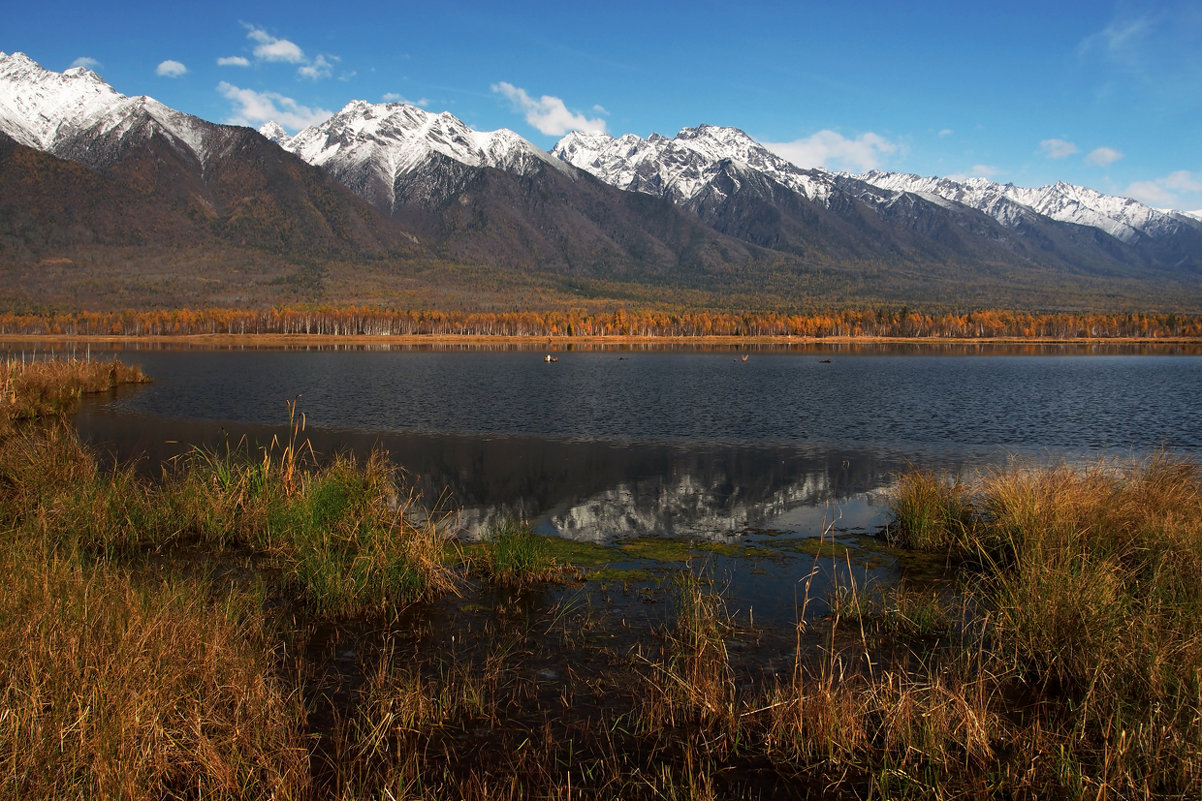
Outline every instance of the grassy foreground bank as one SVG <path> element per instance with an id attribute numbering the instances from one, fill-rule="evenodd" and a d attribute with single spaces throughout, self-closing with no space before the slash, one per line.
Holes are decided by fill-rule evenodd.
<path id="1" fill-rule="evenodd" d="M 151 482 L 131 469 L 104 471 L 66 425 L 18 423 L 0 435 L 0 743 L 0 798 L 279 798 L 312 799 L 557 798 L 1200 798 L 1202 782 L 1202 470 L 1165 457 L 1144 464 L 1004 470 L 965 485 L 916 471 L 901 478 L 891 503 L 897 521 L 888 534 L 902 547 L 946 553 L 952 582 L 931 587 L 842 587 L 827 619 L 797 625 L 790 667 L 769 675 L 737 655 L 766 633 L 730 619 L 717 585 L 686 569 L 667 588 L 674 610 L 666 624 L 614 638 L 627 623 L 595 610 L 529 604 L 548 583 L 578 579 L 554 565 L 552 544 L 509 521 L 477 548 L 461 548 L 438 518 L 416 508 L 384 455 L 314 459 L 297 418 L 290 437 L 262 449 L 191 452 Z M 480 628 L 460 628 L 447 599 L 488 607 Z M 333 630 L 361 629 L 356 653 L 323 646 Z"/>

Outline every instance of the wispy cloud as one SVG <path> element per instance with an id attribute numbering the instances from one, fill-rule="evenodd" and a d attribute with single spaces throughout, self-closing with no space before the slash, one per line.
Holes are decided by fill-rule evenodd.
<path id="1" fill-rule="evenodd" d="M 820 131 L 808 137 L 784 143 L 763 143 L 768 149 L 799 167 L 806 168 L 822 167 L 828 169 L 864 172 L 881 166 L 887 156 L 897 152 L 898 146 L 876 133 L 868 132 L 854 138 L 848 138 L 830 129 Z"/>
<path id="2" fill-rule="evenodd" d="M 157 76 L 174 78 L 181 77 L 187 73 L 187 67 L 179 61 L 168 59 L 159 63 L 155 71 Z"/>
<path id="3" fill-rule="evenodd" d="M 262 92 L 238 87 L 223 81 L 218 86 L 218 92 L 233 103 L 233 113 L 227 119 L 228 123 L 256 127 L 272 119 L 286 129 L 293 132 L 322 122 L 334 114 L 329 110 L 305 106 L 291 98 L 275 92 Z"/>
<path id="4" fill-rule="evenodd" d="M 1060 139 L 1045 139 L 1040 142 L 1040 149 L 1043 154 L 1050 158 L 1057 159 L 1064 158 L 1079 152 L 1078 148 L 1074 143 Z"/>
<path id="5" fill-rule="evenodd" d="M 588 132 L 604 133 L 606 129 L 606 122 L 600 118 L 589 119 L 585 115 L 570 111 L 560 98 L 546 95 L 536 98 L 531 97 L 525 90 L 504 81 L 491 85 L 492 91 L 505 97 L 512 103 L 515 109 L 523 113 L 527 122 L 544 135 L 561 136 L 573 130 Z"/>
<path id="6" fill-rule="evenodd" d="M 1102 166 L 1106 166 L 1115 162 L 1123 158 L 1123 154 L 1115 149 L 1107 147 L 1098 147 L 1092 151 L 1085 157 L 1085 161 L 1091 164 Z"/>
<path id="7" fill-rule="evenodd" d="M 70 67 L 82 67 L 91 70 L 96 70 L 102 67 L 101 63 L 97 59 L 85 56 L 78 57 L 71 63 Z"/>
<path id="8" fill-rule="evenodd" d="M 274 37 L 261 28 L 245 23 L 244 24 L 248 31 L 247 36 L 255 45 L 253 52 L 254 56 L 262 61 L 297 63 L 304 61 L 304 51 L 290 40 Z"/>
<path id="9" fill-rule="evenodd" d="M 1160 178 L 1134 182 L 1127 187 L 1123 194 L 1152 206 L 1162 208 L 1190 208 L 1202 204 L 1202 173 L 1197 173 L 1186 170 L 1178 170 Z"/>
<path id="10" fill-rule="evenodd" d="M 319 54 L 315 59 L 299 68 L 298 73 L 301 77 L 312 80 L 330 77 L 333 68 L 333 64 L 326 56 Z"/>
<path id="11" fill-rule="evenodd" d="M 1153 32 L 1154 24 L 1152 17 L 1146 16 L 1114 19 L 1102 30 L 1090 35 L 1079 43 L 1077 50 L 1080 55 L 1100 54 L 1108 60 L 1127 66 L 1133 66 L 1138 63 L 1146 43 Z"/>
<path id="12" fill-rule="evenodd" d="M 297 76 L 310 80 L 317 80 L 331 77 L 334 67 L 340 59 L 336 56 L 329 54 L 319 54 L 313 57 L 307 56 L 302 48 L 293 41 L 275 36 L 262 27 L 250 23 L 242 22 L 247 31 L 247 37 L 253 45 L 252 54 L 257 61 L 271 63 L 284 63 L 297 65 Z M 243 57 L 228 57 L 219 59 L 218 64 L 225 66 L 249 66 L 250 62 Z"/>

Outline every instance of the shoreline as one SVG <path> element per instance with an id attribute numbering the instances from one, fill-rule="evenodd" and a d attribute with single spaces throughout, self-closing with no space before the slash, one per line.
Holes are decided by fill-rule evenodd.
<path id="1" fill-rule="evenodd" d="M 273 334 L 195 334 L 132 336 L 119 335 L 0 334 L 0 343 L 11 344 L 29 343 L 118 345 L 122 344 L 248 346 L 260 347 L 393 345 L 398 346 L 503 346 L 558 349 L 562 347 L 617 348 L 632 346 L 690 346 L 720 348 L 841 345 L 846 346 L 887 345 L 928 346 L 1108 346 L 1112 345 L 1161 346 L 1202 345 L 1202 337 L 995 337 L 769 336 L 672 336 L 604 335 L 582 336 L 439 334 L 385 335 Z"/>

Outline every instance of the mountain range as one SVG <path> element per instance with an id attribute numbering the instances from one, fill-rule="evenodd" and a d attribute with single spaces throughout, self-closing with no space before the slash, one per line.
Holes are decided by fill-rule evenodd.
<path id="1" fill-rule="evenodd" d="M 211 123 L 144 97 L 124 97 L 88 69 L 49 72 L 21 53 L 0 54 L 0 309 L 218 304 L 247 306 L 297 302 L 454 304 L 492 307 L 608 301 L 652 304 L 792 308 L 868 302 L 1065 309 L 1196 308 L 1202 297 L 1202 220 L 1064 183 L 1032 189 L 978 179 L 954 180 L 875 171 L 860 175 L 797 168 L 736 128 L 707 125 L 683 129 L 674 137 L 569 133 L 548 154 L 512 131 L 477 132 L 453 116 L 398 103 L 351 102 L 327 120 L 291 136 L 273 122 L 259 129 Z"/>

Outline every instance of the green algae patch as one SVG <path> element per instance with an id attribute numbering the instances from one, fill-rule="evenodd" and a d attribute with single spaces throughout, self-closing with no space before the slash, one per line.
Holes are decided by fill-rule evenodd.
<path id="1" fill-rule="evenodd" d="M 592 581 L 596 581 L 604 585 L 620 585 L 625 588 L 635 584 L 653 584 L 663 580 L 664 571 L 638 567 L 624 567 L 609 565 L 595 570 L 588 573 L 587 578 Z"/>
<path id="2" fill-rule="evenodd" d="M 817 537 L 806 537 L 776 540 L 773 544 L 779 550 L 812 557 L 844 560 L 849 558 L 858 564 L 867 564 L 870 560 L 870 553 L 856 544 L 849 544 L 845 542 Z"/>
<path id="3" fill-rule="evenodd" d="M 627 540 L 620 543 L 617 548 L 629 558 L 662 562 L 686 562 L 701 553 L 697 542 L 682 538 L 657 538 L 653 537 Z"/>
<path id="4" fill-rule="evenodd" d="M 545 537 L 547 553 L 557 563 L 570 565 L 582 568 L 595 568 L 603 566 L 621 557 L 613 545 L 577 541 L 557 536 Z"/>

